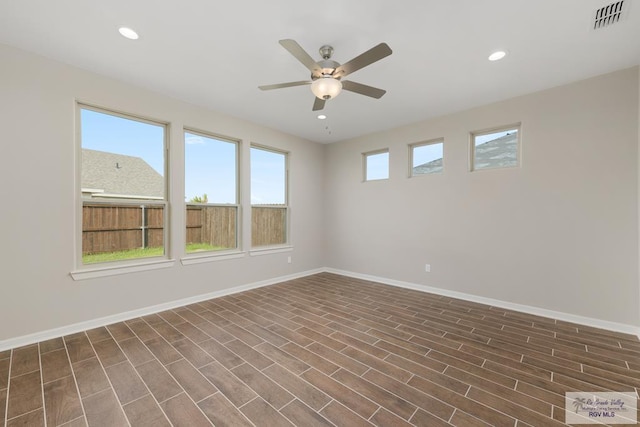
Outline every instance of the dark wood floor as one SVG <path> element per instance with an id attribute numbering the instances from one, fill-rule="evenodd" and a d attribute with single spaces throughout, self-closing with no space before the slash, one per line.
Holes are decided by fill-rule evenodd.
<path id="1" fill-rule="evenodd" d="M 636 337 L 434 295 L 325 273 L 207 301 L 11 350 L 0 352 L 0 426 L 144 426 L 256 425 L 419 426 L 543 426 L 564 425 L 564 393 L 568 391 L 637 391 L 640 386 L 640 342 Z"/>

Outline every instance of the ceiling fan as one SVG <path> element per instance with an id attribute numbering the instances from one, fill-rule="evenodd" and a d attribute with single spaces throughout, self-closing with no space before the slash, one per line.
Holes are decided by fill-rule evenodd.
<path id="1" fill-rule="evenodd" d="M 297 42 L 291 39 L 285 39 L 278 42 L 307 68 L 311 71 L 311 81 L 300 81 L 269 85 L 259 86 L 260 90 L 270 90 L 296 86 L 311 85 L 311 89 L 316 97 L 312 109 L 314 111 L 323 110 L 326 101 L 335 97 L 340 93 L 342 89 L 378 99 L 384 95 L 387 91 L 352 81 L 342 81 L 341 79 L 354 72 L 390 55 L 392 51 L 386 43 L 381 43 L 342 65 L 331 59 L 334 49 L 328 45 L 322 46 L 319 50 L 322 60 L 316 62 L 311 57 Z"/>

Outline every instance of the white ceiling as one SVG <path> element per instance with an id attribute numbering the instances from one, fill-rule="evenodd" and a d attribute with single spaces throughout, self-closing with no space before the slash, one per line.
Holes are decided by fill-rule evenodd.
<path id="1" fill-rule="evenodd" d="M 627 16 L 613 26 L 595 31 L 591 28 L 595 10 L 614 0 L 356 0 L 325 2 L 298 0 L 241 1 L 171 0 L 0 0 L 0 42 L 45 56 L 314 141 L 326 143 L 338 141 L 477 106 L 639 64 L 640 60 L 640 0 L 624 0 Z M 388 90 L 379 101 L 349 92 L 327 102 L 324 112 L 329 118 L 321 122 L 311 110 L 314 98 L 307 85 L 265 92 L 256 89 L 260 85 L 309 79 L 309 71 L 278 44 L 278 39 L 293 38 L 316 60 L 319 46 L 330 43 L 335 49 L 333 60 L 344 63 L 380 42 L 387 42 L 394 54 L 345 78 Z M 122 38 L 116 29 L 128 25 L 142 36 L 136 42 Z M 495 49 L 507 49 L 510 53 L 503 61 L 489 62 L 486 57 Z"/>

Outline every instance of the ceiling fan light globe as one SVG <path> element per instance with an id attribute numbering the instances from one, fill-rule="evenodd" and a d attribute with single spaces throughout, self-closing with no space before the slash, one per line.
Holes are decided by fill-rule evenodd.
<path id="1" fill-rule="evenodd" d="M 315 96 L 321 99 L 326 100 L 334 98 L 341 92 L 342 88 L 342 83 L 338 80 L 330 76 L 320 78 L 316 79 L 311 85 L 311 90 Z"/>

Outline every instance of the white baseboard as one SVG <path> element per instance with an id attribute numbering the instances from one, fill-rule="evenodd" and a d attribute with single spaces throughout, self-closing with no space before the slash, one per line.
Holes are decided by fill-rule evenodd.
<path id="1" fill-rule="evenodd" d="M 393 286 L 426 292 L 522 312 L 608 330 L 630 334 L 640 337 L 640 327 L 581 316 L 488 298 L 473 295 L 455 291 L 370 275 L 330 268 L 321 268 L 278 277 L 204 294 L 108 316 L 77 323 L 36 333 L 0 341 L 0 351 L 19 347 L 123 321 L 211 299 L 241 292 L 319 273 L 326 272 L 376 282 Z"/>
<path id="2" fill-rule="evenodd" d="M 640 327 L 626 324 L 608 321 L 556 311 L 489 298 L 482 297 L 466 293 L 439 288 L 375 276 L 330 268 L 325 268 L 324 271 L 345 276 L 376 282 L 393 286 L 426 292 L 459 299 L 507 309 L 588 326 L 618 332 L 634 335 L 640 337 Z"/>
<path id="3" fill-rule="evenodd" d="M 83 331 L 167 310 L 219 297 L 237 293 L 282 282 L 320 273 L 326 271 L 321 268 L 290 275 L 278 277 L 209 293 L 186 298 L 130 311 L 77 323 L 36 333 L 0 341 L 0 351 L 11 349 Z"/>

